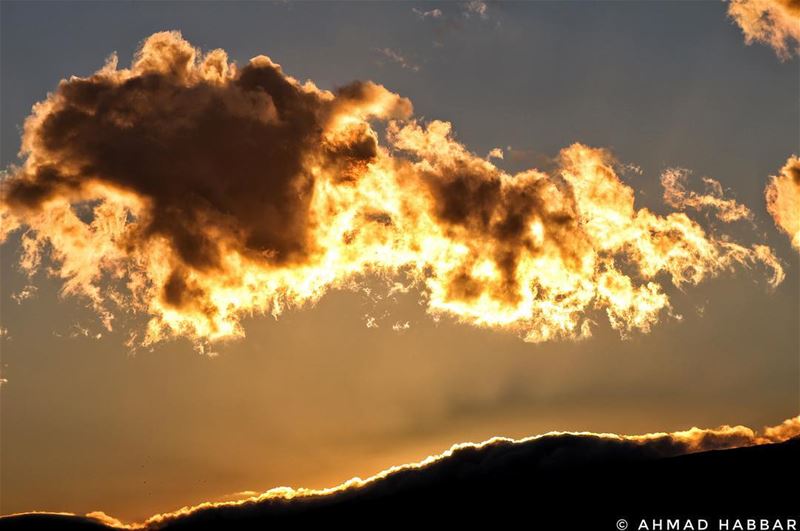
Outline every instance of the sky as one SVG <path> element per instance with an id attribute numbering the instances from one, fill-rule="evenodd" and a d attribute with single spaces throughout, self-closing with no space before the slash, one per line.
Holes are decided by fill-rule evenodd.
<path id="1" fill-rule="evenodd" d="M 748 252 L 765 245 L 786 276 L 775 287 L 769 260 L 732 257 L 717 274 L 677 287 L 670 268 L 657 277 L 672 307 L 628 330 L 614 328 L 604 314 L 615 302 L 576 313 L 581 322 L 560 337 L 543 337 L 555 321 L 479 322 L 476 301 L 454 295 L 454 285 L 426 284 L 386 295 L 384 275 L 325 285 L 322 294 L 275 316 L 245 307 L 231 337 L 216 338 L 194 319 L 175 321 L 185 328 L 170 328 L 172 310 L 181 318 L 193 312 L 187 289 L 171 301 L 167 286 L 197 281 L 195 292 L 218 288 L 180 246 L 174 218 L 155 218 L 167 253 L 144 238 L 136 257 L 153 264 L 163 257 L 183 264 L 166 281 L 163 299 L 145 294 L 138 311 L 122 310 L 109 331 L 97 299 L 105 303 L 113 284 L 103 284 L 95 295 L 62 293 L 64 270 L 45 257 L 43 268 L 29 277 L 23 258 L 23 231 L 12 231 L 0 249 L 0 514 L 34 510 L 87 512 L 99 509 L 129 521 L 194 503 L 282 486 L 321 488 L 424 457 L 458 443 L 498 436 L 521 437 L 561 429 L 629 434 L 686 429 L 692 426 L 771 426 L 797 414 L 800 405 L 800 320 L 799 254 L 777 229 L 763 199 L 769 177 L 777 175 L 792 154 L 800 154 L 800 79 L 797 58 L 755 41 L 749 45 L 721 2 L 452 3 L 3 3 L 0 11 L 0 163 L 11 175 L 20 167 L 45 184 L 42 167 L 27 167 L 18 156 L 25 118 L 69 76 L 86 77 L 101 69 L 113 51 L 122 69 L 151 34 L 173 30 L 204 53 L 220 47 L 242 69 L 253 57 L 266 54 L 284 73 L 317 86 L 303 93 L 330 134 L 330 149 L 320 154 L 314 145 L 302 154 L 337 169 L 363 171 L 348 164 L 364 141 L 371 150 L 371 131 L 332 128 L 327 117 L 349 116 L 352 109 L 381 107 L 372 115 L 381 143 L 392 142 L 393 149 L 377 156 L 396 165 L 399 182 L 430 183 L 440 222 L 455 220 L 449 187 L 435 188 L 447 167 L 467 168 L 492 180 L 498 171 L 522 181 L 521 171 L 536 168 L 548 174 L 569 169 L 560 152 L 574 143 L 607 150 L 617 162 L 607 161 L 599 152 L 575 148 L 564 155 L 612 166 L 625 188 L 634 191 L 636 209 L 647 207 L 659 217 L 681 209 L 708 227 L 707 241 L 741 243 Z M 662 175 L 674 167 L 702 192 L 702 176 L 718 181 L 725 198 L 749 209 L 748 217 L 726 224 L 715 218 L 714 209 L 695 211 L 682 195 L 671 205 L 662 201 Z M 295 203 L 277 206 L 276 223 L 285 233 L 254 231 L 241 250 L 242 257 L 258 237 L 282 249 L 269 267 L 303 262 L 307 250 L 284 237 L 295 227 Z M 117 168 L 92 151 L 92 140 L 74 147 L 70 137 L 42 129 L 33 149 L 44 158 L 90 160 L 97 167 Z M 470 237 L 489 242 L 494 257 L 519 243 L 473 231 L 471 216 L 493 192 L 464 194 L 476 202 L 465 207 L 468 247 Z M 182 174 L 150 194 L 158 204 L 191 211 Z M 413 103 L 413 116 L 421 127 L 438 119 L 452 124 L 450 140 L 435 139 L 431 128 L 393 131 L 389 119 L 410 120 L 408 102 Z M 249 194 L 231 196 L 240 230 L 250 230 Z M 145 338 L 148 317 L 160 316 L 160 329 Z M 253 103 L 232 91 L 230 109 Z M 394 152 L 406 151 L 421 162 L 411 167 Z M 591 337 L 581 337 L 580 323 L 589 322 Z M 68 195 L 69 183 L 47 192 Z M 498 295 L 502 309 L 518 302 Z M 556 242 L 575 253 L 584 252 L 572 243 Z M 543 217 L 546 235 L 559 234 Z M 453 155 L 426 154 L 430 146 Z M 638 316 L 619 311 L 620 322 Z"/>

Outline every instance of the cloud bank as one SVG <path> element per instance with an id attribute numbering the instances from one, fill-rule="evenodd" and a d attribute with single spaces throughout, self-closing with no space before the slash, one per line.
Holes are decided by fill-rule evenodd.
<path id="1" fill-rule="evenodd" d="M 782 268 L 768 246 L 743 244 L 705 228 L 681 211 L 661 215 L 635 205 L 634 190 L 619 178 L 611 152 L 577 143 L 560 150 L 555 170 L 509 174 L 455 140 L 449 122 L 414 120 L 412 102 L 368 80 L 329 91 L 293 79 L 268 57 L 258 56 L 239 68 L 220 49 L 202 53 L 173 31 L 147 37 L 129 68 L 120 68 L 114 56 L 92 77 L 63 79 L 55 92 L 36 105 L 24 125 L 20 166 L 8 168 L 0 200 L 3 239 L 14 230 L 22 229 L 22 268 L 32 274 L 48 259 L 50 272 L 63 280 L 63 294 L 88 298 L 109 330 L 120 313 L 145 315 L 148 324 L 130 337 L 130 345 L 149 345 L 171 337 L 187 337 L 199 344 L 243 336 L 242 317 L 311 305 L 331 289 L 357 287 L 367 274 L 401 280 L 419 291 L 429 315 L 450 317 L 472 325 L 512 331 L 533 342 L 590 336 L 595 313 L 603 313 L 620 334 L 649 330 L 671 306 L 666 290 L 670 284 L 683 289 L 738 266 L 765 265 L 774 286 L 783 280 Z M 684 181 L 666 199 L 680 209 L 721 205 L 728 218 L 748 217 L 743 206 L 721 199 L 721 189 L 707 194 L 687 191 Z"/>
<path id="2" fill-rule="evenodd" d="M 713 451 L 778 444 L 800 436 L 800 415 L 758 433 L 745 426 L 723 426 L 713 429 L 694 428 L 684 431 L 630 436 L 585 432 L 555 432 L 519 440 L 498 437 L 479 443 L 457 444 L 441 454 L 429 457 L 419 462 L 390 468 L 366 479 L 355 478 L 329 489 L 299 489 L 279 487 L 243 500 L 205 503 L 154 516 L 142 523 L 126 524 L 100 511 L 87 514 L 86 518 L 115 528 L 134 529 L 179 529 L 197 526 L 247 528 L 270 521 L 265 519 L 324 511 L 324 515 L 361 514 L 367 522 L 373 515 L 385 519 L 392 501 L 410 512 L 426 514 L 427 510 L 418 504 L 431 503 L 434 509 L 442 511 L 446 503 L 436 497 L 449 496 L 458 505 L 470 496 L 481 496 L 491 492 L 495 498 L 484 500 L 490 510 L 498 510 L 491 504 L 503 500 L 529 508 L 532 493 L 539 489 L 560 496 L 558 488 L 565 487 L 582 492 L 587 488 L 597 496 L 601 494 L 595 489 L 611 486 L 615 475 L 640 474 L 647 485 L 632 483 L 625 488 L 642 491 L 643 487 L 655 488 L 665 477 L 647 476 L 653 472 L 647 463 L 660 462 L 668 469 L 681 468 L 678 462 L 661 460 Z M 743 478 L 744 459 L 738 453 L 732 463 L 726 463 L 724 468 Z M 758 461 L 756 470 L 764 478 L 783 473 L 779 470 L 769 471 Z M 576 503 L 591 504 L 591 498 L 582 499 L 574 493 L 569 498 Z M 681 479 L 701 485 L 710 478 L 686 477 Z M 668 507 L 675 511 L 677 502 L 676 492 L 672 492 Z M 611 509 L 629 511 L 634 508 L 624 504 Z M 701 507 L 710 508 L 709 499 L 700 499 Z M 745 492 L 744 484 L 732 486 L 740 492 Z M 571 483 L 579 477 L 587 484 Z M 789 455 L 797 458 L 797 446 Z M 254 522 L 245 519 L 250 517 L 259 518 Z M 565 485 L 559 478 L 569 478 Z M 462 516 L 446 513 L 454 518 Z"/>
<path id="3" fill-rule="evenodd" d="M 800 0 L 732 0 L 728 7 L 728 14 L 739 26 L 744 34 L 746 43 L 760 42 L 772 47 L 777 55 L 783 60 L 789 59 L 793 54 L 800 52 Z"/>
<path id="4" fill-rule="evenodd" d="M 792 156 L 787 161 L 778 175 L 771 177 L 765 191 L 767 208 L 778 228 L 790 236 L 792 247 L 800 251 L 800 158 Z"/>

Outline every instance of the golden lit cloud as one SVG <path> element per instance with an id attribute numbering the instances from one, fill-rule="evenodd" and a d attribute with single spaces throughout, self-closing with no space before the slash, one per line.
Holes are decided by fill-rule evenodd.
<path id="1" fill-rule="evenodd" d="M 598 311 L 622 334 L 649 330 L 671 306 L 667 286 L 686 288 L 734 267 L 761 264 L 771 271 L 771 285 L 781 283 L 784 271 L 768 246 L 742 244 L 707 230 L 682 211 L 660 215 L 634 204 L 634 190 L 619 178 L 615 158 L 606 150 L 575 144 L 560 151 L 555 170 L 508 173 L 478 155 L 454 139 L 448 122 L 423 123 L 413 119 L 411 102 L 372 82 L 356 82 L 331 92 L 293 79 L 267 57 L 258 56 L 241 68 L 229 62 L 223 50 L 200 53 L 174 31 L 148 37 L 129 69 L 120 69 L 114 56 L 92 77 L 63 80 L 56 91 L 36 106 L 24 125 L 21 166 L 9 169 L 0 206 L 3 236 L 23 228 L 21 266 L 32 274 L 48 259 L 52 273 L 63 280 L 63 294 L 88 298 L 108 330 L 122 311 L 148 316 L 146 328 L 130 337 L 130 345 L 147 345 L 172 337 L 185 336 L 200 344 L 243 336 L 242 317 L 257 314 L 273 314 L 314 303 L 330 289 L 352 287 L 370 274 L 403 281 L 419 290 L 429 313 L 477 326 L 513 331 L 532 342 L 589 336 Z M 725 221 L 751 217 L 747 208 L 723 196 L 720 184 L 708 179 L 706 195 L 690 192 L 678 173 L 664 182 L 666 202 L 678 210 L 714 208 Z M 385 143 L 372 124 L 386 124 Z"/>
<path id="2" fill-rule="evenodd" d="M 747 207 L 730 198 L 725 198 L 721 183 L 711 178 L 705 176 L 702 180 L 706 188 L 706 193 L 702 194 L 692 190 L 686 189 L 690 173 L 686 169 L 670 168 L 661 175 L 661 183 L 664 190 L 663 198 L 665 203 L 680 210 L 689 208 L 697 210 L 713 210 L 717 218 L 728 223 L 743 219 L 752 220 L 753 214 Z"/>
<path id="3" fill-rule="evenodd" d="M 758 42 L 771 46 L 781 59 L 787 59 L 800 50 L 800 2 L 796 0 L 732 0 L 728 7 L 728 14 L 741 28 L 747 44 Z"/>
<path id="4" fill-rule="evenodd" d="M 771 177 L 765 191 L 767 209 L 772 216 L 778 228 L 790 236 L 793 247 L 800 251 L 800 158 L 792 156 L 787 161 L 777 176 Z"/>
<path id="5" fill-rule="evenodd" d="M 800 436 L 800 415 L 786 420 L 781 424 L 774 426 L 765 428 L 762 434 L 756 438 L 756 444 L 776 443 L 783 442 L 796 437 Z"/>

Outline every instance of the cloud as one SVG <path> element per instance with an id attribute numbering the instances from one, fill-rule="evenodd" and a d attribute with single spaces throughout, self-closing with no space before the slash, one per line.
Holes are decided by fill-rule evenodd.
<path id="1" fill-rule="evenodd" d="M 397 321 L 392 327 L 392 330 L 396 332 L 401 332 L 409 329 L 411 326 L 409 321 L 401 322 Z"/>
<path id="2" fill-rule="evenodd" d="M 186 337 L 200 344 L 243 336 L 242 317 L 311 305 L 332 288 L 357 287 L 368 274 L 414 286 L 432 317 L 449 316 L 467 324 L 515 332 L 528 341 L 589 337 L 596 312 L 604 312 L 621 335 L 648 330 L 670 309 L 669 284 L 684 289 L 735 267 L 762 264 L 770 271 L 773 286 L 783 280 L 782 268 L 768 246 L 744 244 L 706 229 L 682 211 L 660 215 L 635 205 L 634 190 L 617 175 L 618 163 L 609 151 L 576 143 L 561 150 L 551 171 L 529 170 L 510 175 L 455 140 L 448 122 L 414 120 L 410 101 L 370 81 L 361 81 L 330 91 L 297 81 L 266 56 L 255 57 L 242 67 L 230 63 L 222 49 L 202 54 L 174 31 L 146 38 L 129 69 L 120 69 L 114 56 L 92 77 L 63 80 L 53 94 L 36 105 L 24 125 L 20 166 L 8 169 L 0 200 L 3 236 L 23 228 L 21 267 L 32 274 L 47 260 L 49 271 L 63 281 L 62 293 L 88 299 L 109 331 L 121 312 L 147 316 L 148 323 L 129 337 L 130 346 L 147 345 L 173 337 Z M 378 121 L 386 135 L 372 127 Z"/>
<path id="3" fill-rule="evenodd" d="M 775 426 L 765 428 L 762 434 L 756 437 L 755 444 L 780 443 L 800 436 L 800 415 L 786 420 L 780 424 Z"/>
<path id="4" fill-rule="evenodd" d="M 800 50 L 800 2 L 796 0 L 732 0 L 728 7 L 728 14 L 741 28 L 747 44 L 758 42 L 771 46 L 779 57 L 784 61 Z"/>
<path id="5" fill-rule="evenodd" d="M 464 14 L 467 18 L 472 15 L 476 15 L 484 19 L 488 19 L 488 6 L 485 1 L 479 0 L 470 0 L 464 4 Z"/>
<path id="6" fill-rule="evenodd" d="M 394 63 L 400 65 L 404 69 L 412 70 L 416 72 L 419 71 L 419 66 L 412 63 L 402 55 L 398 52 L 389 48 L 381 48 L 376 50 L 384 57 Z"/>
<path id="7" fill-rule="evenodd" d="M 676 209 L 683 210 L 690 208 L 697 210 L 709 209 L 715 211 L 716 217 L 722 221 L 728 223 L 740 220 L 753 220 L 753 215 L 750 209 L 733 199 L 725 198 L 721 183 L 711 178 L 705 176 L 702 180 L 706 188 L 706 193 L 702 194 L 692 190 L 686 189 L 690 173 L 687 169 L 671 168 L 662 173 L 661 183 L 664 190 L 663 199 L 666 204 Z"/>
<path id="8" fill-rule="evenodd" d="M 34 298 L 38 290 L 38 287 L 34 285 L 25 285 L 20 291 L 15 293 L 11 295 L 12 300 L 14 300 L 17 304 L 21 304 L 25 301 L 29 299 Z"/>
<path id="9" fill-rule="evenodd" d="M 767 209 L 773 218 L 776 225 L 779 229 L 789 235 L 793 247 L 800 251 L 800 158 L 792 156 L 787 161 L 778 175 L 771 177 L 765 191 Z"/>
<path id="10" fill-rule="evenodd" d="M 502 149 L 500 148 L 494 148 L 489 151 L 489 152 L 486 157 L 487 160 L 494 158 L 497 159 L 503 159 L 504 157 L 504 153 Z"/>
<path id="11" fill-rule="evenodd" d="M 422 19 L 431 18 L 442 18 L 443 14 L 442 10 L 437 8 L 427 11 L 416 8 L 412 8 L 412 12 Z"/>
<path id="12" fill-rule="evenodd" d="M 86 519 L 93 520 L 112 528 L 125 529 L 129 529 L 134 526 L 128 526 L 121 521 L 107 514 L 102 511 L 95 511 L 86 514 Z"/>
<path id="13" fill-rule="evenodd" d="M 327 519 L 349 515 L 380 517 L 395 513 L 394 506 L 414 514 L 445 515 L 449 518 L 464 518 L 465 503 L 470 500 L 480 503 L 475 516 L 504 509 L 529 510 L 531 499 L 547 495 L 559 498 L 569 491 L 570 499 L 588 508 L 596 499 L 598 508 L 613 500 L 602 498 L 604 489 L 617 499 L 628 500 L 624 507 L 609 507 L 615 511 L 630 511 L 637 491 L 645 504 L 657 500 L 661 489 L 670 496 L 662 498 L 674 512 L 682 503 L 675 489 L 679 480 L 685 490 L 692 483 L 706 489 L 726 470 L 739 477 L 741 484 L 726 485 L 735 492 L 749 494 L 746 484 L 761 490 L 761 485 L 751 485 L 750 474 L 762 481 L 783 472 L 764 466 L 766 458 L 743 453 L 711 455 L 705 452 L 740 448 L 774 446 L 800 436 L 799 416 L 757 433 L 744 425 L 629 436 L 586 432 L 554 432 L 518 440 L 496 437 L 480 443 L 463 443 L 418 462 L 390 468 L 366 479 L 354 478 L 329 489 L 312 489 L 279 487 L 243 500 L 234 495 L 230 501 L 208 502 L 153 516 L 142 523 L 124 524 L 102 512 L 89 513 L 86 518 L 119 528 L 136 529 L 192 528 L 217 525 L 224 520 L 226 527 L 237 528 L 292 516 L 314 515 Z M 797 445 L 771 453 L 771 462 L 785 462 L 786 455 L 797 455 Z M 714 506 L 708 499 L 702 498 L 705 512 Z M 700 472 L 710 468 L 719 476 L 704 476 Z M 778 493 L 770 489 L 772 499 L 782 499 Z M 690 454 L 696 457 L 691 460 L 675 460 Z M 549 505 L 543 504 L 537 511 L 544 512 Z M 729 498 L 723 508 L 730 512 Z M 528 515 L 534 519 L 544 514 Z"/>

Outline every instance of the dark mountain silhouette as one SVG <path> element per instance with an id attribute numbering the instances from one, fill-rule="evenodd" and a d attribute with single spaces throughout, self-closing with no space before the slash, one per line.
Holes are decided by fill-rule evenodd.
<path id="1" fill-rule="evenodd" d="M 478 448 L 461 448 L 449 456 L 422 467 L 399 470 L 360 487 L 345 489 L 323 496 L 298 497 L 291 500 L 275 498 L 235 505 L 219 505 L 182 515 L 172 515 L 148 528 L 173 531 L 203 529 L 244 530 L 339 526 L 376 529 L 403 526 L 425 528 L 433 525 L 460 526 L 519 527 L 523 529 L 616 529 L 618 519 L 626 518 L 630 529 L 637 529 L 641 519 L 707 519 L 710 529 L 717 529 L 717 519 L 738 519 L 783 518 L 799 519 L 800 507 L 796 478 L 800 467 L 800 437 L 781 443 L 676 455 L 682 452 L 673 440 L 656 440 L 645 443 L 586 435 L 550 435 L 521 443 L 501 441 Z M 85 517 L 32 514 L 0 519 L 1 529 L 90 530 L 112 529 Z"/>

